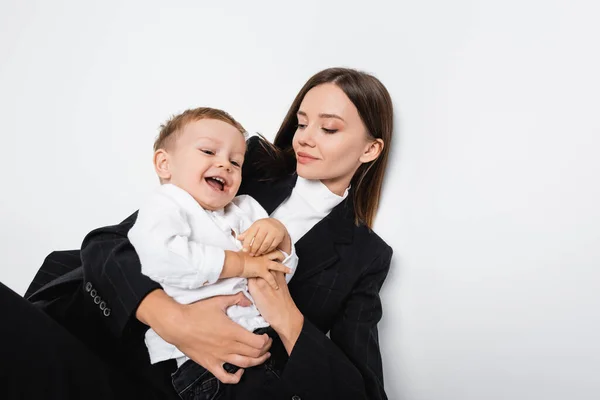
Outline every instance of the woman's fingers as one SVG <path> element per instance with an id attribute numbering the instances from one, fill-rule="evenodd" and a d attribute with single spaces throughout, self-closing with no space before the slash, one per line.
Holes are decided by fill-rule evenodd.
<path id="1" fill-rule="evenodd" d="M 258 358 L 252 358 L 243 356 L 236 354 L 231 354 L 225 357 L 225 361 L 241 368 L 247 368 L 264 363 L 271 355 L 270 353 L 266 353 Z"/>
<path id="2" fill-rule="evenodd" d="M 241 292 L 234 295 L 226 295 L 215 297 L 214 298 L 221 302 L 224 312 L 229 306 L 238 305 L 242 307 L 247 307 L 252 305 L 252 302 Z"/>
<path id="3" fill-rule="evenodd" d="M 271 347 L 272 343 L 272 339 L 266 334 L 260 335 L 255 334 L 245 329 L 238 325 L 240 329 L 236 329 L 233 333 L 232 338 L 236 341 L 256 349 L 260 350 L 262 355 Z"/>
<path id="4" fill-rule="evenodd" d="M 244 368 L 241 368 L 233 374 L 231 374 L 224 370 L 222 363 L 221 365 L 217 365 L 211 368 L 207 368 L 218 380 L 225 384 L 238 384 L 244 372 Z"/>
<path id="5" fill-rule="evenodd" d="M 240 342 L 235 342 L 230 346 L 230 350 L 231 354 L 236 354 L 256 359 L 261 357 L 268 351 L 264 348 L 259 348 L 253 347 Z"/>
<path id="6" fill-rule="evenodd" d="M 261 278 L 265 280 L 273 289 L 277 290 L 280 288 L 279 287 L 272 273 L 268 270 L 262 275 L 261 274 Z"/>

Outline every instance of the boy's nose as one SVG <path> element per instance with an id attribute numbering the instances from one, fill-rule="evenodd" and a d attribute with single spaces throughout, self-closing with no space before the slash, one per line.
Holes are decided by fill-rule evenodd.
<path id="1" fill-rule="evenodd" d="M 231 163 L 228 161 L 227 161 L 222 160 L 218 161 L 216 166 L 219 168 L 222 168 L 229 172 L 230 172 L 231 168 Z"/>

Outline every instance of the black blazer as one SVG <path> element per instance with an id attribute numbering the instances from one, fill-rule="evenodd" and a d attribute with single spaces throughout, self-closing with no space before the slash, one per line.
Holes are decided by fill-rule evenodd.
<path id="1" fill-rule="evenodd" d="M 383 315 L 379 292 L 389 270 L 392 250 L 382 239 L 363 225 L 357 227 L 354 222 L 354 211 L 350 192 L 347 198 L 296 243 L 299 265 L 289 287 L 292 297 L 305 318 L 304 326 L 281 377 L 286 387 L 282 397 L 289 399 L 295 394 L 304 399 L 385 399 L 381 357 L 378 339 L 377 324 Z M 102 322 L 93 322 L 93 341 L 107 341 L 123 352 L 132 353 L 132 368 L 140 369 L 144 363 L 142 375 L 160 382 L 166 371 L 158 371 L 157 366 L 169 369 L 163 365 L 148 367 L 148 356 L 142 339 L 145 328 L 135 317 L 137 306 L 148 293 L 161 286 L 142 274 L 138 257 L 127 238 L 127 233 L 135 221 L 136 213 L 118 225 L 101 228 L 89 233 L 82 244 L 81 257 L 83 268 L 81 290 L 94 315 L 86 315 L 84 319 L 94 318 Z M 242 186 L 239 193 L 252 195 L 270 214 L 290 195 L 297 178 L 295 174 L 274 182 L 261 181 L 252 161 L 253 150 L 260 140 L 256 137 L 249 139 Z M 51 273 L 57 273 L 53 261 L 59 253 L 54 252 L 41 269 Z M 44 284 L 44 276 L 37 274 L 32 290 Z M 70 265 L 73 270 L 80 265 L 76 257 Z M 64 256 L 60 264 L 67 264 Z"/>

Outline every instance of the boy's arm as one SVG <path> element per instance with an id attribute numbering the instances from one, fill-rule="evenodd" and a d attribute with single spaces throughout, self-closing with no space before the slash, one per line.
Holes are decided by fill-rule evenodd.
<path id="1" fill-rule="evenodd" d="M 143 274 L 162 284 L 188 289 L 194 289 L 217 281 L 221 277 L 226 256 L 225 251 L 221 248 L 204 244 L 192 239 L 192 233 L 185 214 L 179 206 L 166 196 L 158 195 L 139 210 L 137 220 L 128 233 L 128 237 L 139 257 Z"/>
<path id="2" fill-rule="evenodd" d="M 261 223 L 267 220 L 271 220 L 281 227 L 283 234 L 283 239 L 277 244 L 275 248 L 266 251 L 266 253 L 276 249 L 281 251 L 284 254 L 285 258 L 282 262 L 285 266 L 291 269 L 292 273 L 286 273 L 286 280 L 289 282 L 295 271 L 298 261 L 291 238 L 285 226 L 279 220 L 271 218 L 263 207 L 253 197 L 246 195 L 240 195 L 233 199 L 232 204 L 239 208 L 253 223 L 253 227 L 257 222 Z M 251 241 L 253 237 L 248 235 L 244 238 L 242 234 L 237 238 L 242 241 L 246 248 Z M 250 230 L 251 226 L 247 228 L 246 233 Z"/>

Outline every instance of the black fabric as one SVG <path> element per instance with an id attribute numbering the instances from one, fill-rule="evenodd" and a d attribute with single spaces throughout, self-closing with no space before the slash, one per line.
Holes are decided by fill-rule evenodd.
<path id="1" fill-rule="evenodd" d="M 81 399 L 132 399 L 136 398 L 155 399 L 165 397 L 156 394 L 156 390 L 149 388 L 134 378 L 128 377 L 115 365 L 107 363 L 93 351 L 43 311 L 0 283 L 0 303 L 3 307 L 2 318 L 0 357 L 0 399 L 54 399 L 58 400 Z"/>
<path id="2" fill-rule="evenodd" d="M 252 367 L 245 371 L 251 378 L 243 378 L 239 384 L 231 385 L 226 385 L 217 380 L 214 375 L 190 359 L 182 364 L 172 376 L 173 387 L 183 400 L 209 400 L 226 399 L 251 396 L 253 398 L 268 399 L 270 393 L 276 393 L 280 385 L 280 377 L 288 357 L 287 353 L 276 332 L 270 327 L 256 329 L 254 333 L 260 335 L 267 333 L 273 340 L 273 345 L 270 350 L 271 355 L 264 364 Z M 223 368 L 230 373 L 234 373 L 240 369 L 236 366 L 225 362 Z"/>
<path id="3" fill-rule="evenodd" d="M 30 284 L 24 296 L 25 298 L 29 298 L 34 293 L 50 282 L 69 273 L 80 264 L 80 250 L 68 250 L 66 251 L 60 251 L 51 253 L 44 262 L 44 264 L 53 263 L 52 267 L 44 268 L 40 268 Z"/>

